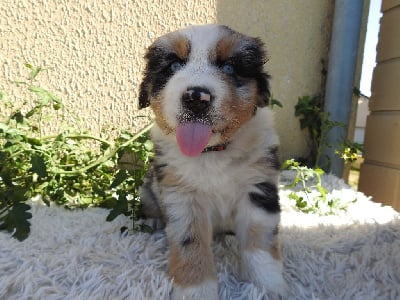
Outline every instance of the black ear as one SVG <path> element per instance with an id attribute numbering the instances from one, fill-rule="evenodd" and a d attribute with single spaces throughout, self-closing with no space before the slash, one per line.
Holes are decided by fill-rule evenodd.
<path id="1" fill-rule="evenodd" d="M 139 95 L 139 109 L 142 109 L 148 107 L 150 104 L 150 94 L 149 89 L 150 85 L 150 81 L 147 75 L 146 75 L 143 80 L 140 86 Z"/>
<path id="2" fill-rule="evenodd" d="M 260 73 L 257 78 L 257 101 L 256 105 L 259 107 L 264 107 L 268 105 L 269 105 L 270 97 L 270 92 L 269 81 L 270 77 L 268 74 L 264 73 Z"/>

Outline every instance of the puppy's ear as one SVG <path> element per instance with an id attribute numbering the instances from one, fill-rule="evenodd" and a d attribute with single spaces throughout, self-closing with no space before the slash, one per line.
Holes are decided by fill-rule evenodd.
<path id="1" fill-rule="evenodd" d="M 270 97 L 270 92 L 269 81 L 270 77 L 268 74 L 264 73 L 260 73 L 258 77 L 257 78 L 257 101 L 256 105 L 259 107 L 264 107 L 268 105 L 269 105 Z"/>
<path id="2" fill-rule="evenodd" d="M 150 104 L 150 93 L 149 91 L 150 81 L 147 75 L 146 75 L 143 80 L 140 86 L 139 95 L 139 109 L 142 109 L 148 107 Z"/>

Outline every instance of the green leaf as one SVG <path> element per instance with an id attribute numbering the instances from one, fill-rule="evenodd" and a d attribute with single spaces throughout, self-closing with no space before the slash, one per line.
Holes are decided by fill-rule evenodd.
<path id="1" fill-rule="evenodd" d="M 111 189 L 116 187 L 118 186 L 129 177 L 129 175 L 126 170 L 119 170 L 115 177 L 115 178 L 110 187 Z"/>
<path id="2" fill-rule="evenodd" d="M 29 188 L 27 187 L 11 185 L 7 191 L 6 194 L 7 199 L 11 202 L 16 203 L 20 202 L 24 202 L 28 200 L 26 195 L 27 191 Z"/>
<path id="3" fill-rule="evenodd" d="M 1 174 L 1 179 L 4 183 L 5 185 L 9 187 L 13 187 L 13 185 L 12 181 L 13 175 L 11 171 L 6 167 L 4 167 L 4 170 L 2 167 Z"/>
<path id="4" fill-rule="evenodd" d="M 277 107 L 283 108 L 283 106 L 281 102 L 279 100 L 275 99 L 271 99 L 270 102 L 270 107 L 279 106 Z"/>
<path id="5" fill-rule="evenodd" d="M 150 233 L 150 234 L 154 233 L 154 228 L 149 226 L 149 225 L 144 224 L 140 224 L 140 227 L 139 228 L 141 232 Z"/>
<path id="6" fill-rule="evenodd" d="M 299 198 L 299 197 L 295 192 L 291 192 L 288 196 L 290 199 L 295 200 L 297 201 Z"/>
<path id="7" fill-rule="evenodd" d="M 111 210 L 108 216 L 107 215 L 106 221 L 112 221 L 121 214 L 128 215 L 129 215 L 128 202 L 125 194 L 120 194 L 116 203 L 116 204 Z"/>
<path id="8" fill-rule="evenodd" d="M 362 95 L 361 90 L 357 87 L 354 86 L 353 89 L 353 95 L 356 95 L 354 96 L 360 97 Z"/>
<path id="9" fill-rule="evenodd" d="M 102 189 L 97 185 L 93 185 L 92 188 L 93 192 L 101 197 L 106 197 L 106 194 L 104 190 Z"/>
<path id="10" fill-rule="evenodd" d="M 40 104 L 41 106 L 45 106 L 48 105 L 51 99 L 47 94 L 47 91 L 44 89 L 40 87 L 36 86 L 29 86 L 28 90 L 34 93 L 40 100 Z"/>
<path id="11" fill-rule="evenodd" d="M 42 145 L 42 141 L 40 139 L 36 138 L 28 138 L 26 139 L 27 143 L 29 143 L 31 145 L 36 146 L 40 146 Z"/>
<path id="12" fill-rule="evenodd" d="M 319 192 L 321 195 L 321 197 L 325 198 L 328 193 L 327 189 L 320 185 L 317 185 L 317 188 Z"/>
<path id="13" fill-rule="evenodd" d="M 61 103 L 60 103 L 55 103 L 54 102 L 53 107 L 54 110 L 58 110 L 64 107 L 63 106 Z"/>
<path id="14" fill-rule="evenodd" d="M 0 133 L 3 133 L 8 131 L 9 127 L 7 124 L 3 123 L 0 122 Z"/>
<path id="15" fill-rule="evenodd" d="M 30 206 L 24 203 L 18 203 L 13 205 L 11 209 L 0 219 L 0 230 L 5 230 L 9 232 L 13 232 L 12 236 L 16 238 L 21 241 L 27 238 L 30 232 L 30 224 L 28 220 L 32 218 L 32 214 L 28 210 L 32 209 Z"/>
<path id="16" fill-rule="evenodd" d="M 25 117 L 28 118 L 29 118 L 35 114 L 39 111 L 39 108 L 38 107 L 34 107 L 34 108 L 30 110 L 30 111 L 26 113 Z"/>
<path id="17" fill-rule="evenodd" d="M 12 115 L 12 119 L 13 119 L 18 123 L 23 123 L 24 119 L 24 117 L 22 113 L 20 112 L 22 111 L 18 111 L 16 112 Z"/>
<path id="18" fill-rule="evenodd" d="M 32 168 L 31 170 L 37 174 L 42 178 L 47 177 L 48 174 L 47 171 L 45 162 L 42 156 L 36 154 L 32 156 L 30 161 L 32 166 Z"/>
<path id="19" fill-rule="evenodd" d="M 127 231 L 128 233 L 128 227 L 124 226 L 123 225 L 120 229 L 120 234 L 122 235 L 126 233 Z"/>
<path id="20" fill-rule="evenodd" d="M 52 102 L 52 101 L 58 104 L 62 104 L 60 99 L 52 93 L 43 88 L 42 88 L 38 86 L 29 86 L 28 90 L 32 92 L 37 95 L 37 96 L 40 100 L 40 105 L 42 106 L 46 106 Z"/>
<path id="21" fill-rule="evenodd" d="M 1 89 L 0 91 L 0 101 L 1 101 L 5 98 L 5 94 Z"/>
<path id="22" fill-rule="evenodd" d="M 153 151 L 154 146 L 152 141 L 148 139 L 148 141 L 147 139 L 144 143 L 145 150 L 149 151 Z"/>
<path id="23" fill-rule="evenodd" d="M 40 67 L 32 67 L 31 65 L 30 69 L 31 69 L 30 75 L 31 79 L 35 79 L 36 77 L 40 72 L 41 70 L 42 72 L 42 68 Z"/>

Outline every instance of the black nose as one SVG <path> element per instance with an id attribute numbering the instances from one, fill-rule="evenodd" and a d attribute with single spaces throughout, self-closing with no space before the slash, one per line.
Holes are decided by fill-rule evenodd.
<path id="1" fill-rule="evenodd" d="M 212 99 L 212 95 L 210 91 L 208 89 L 200 87 L 190 87 L 183 93 L 182 98 L 182 103 L 185 108 L 195 113 L 200 113 L 204 112 L 210 107 Z"/>

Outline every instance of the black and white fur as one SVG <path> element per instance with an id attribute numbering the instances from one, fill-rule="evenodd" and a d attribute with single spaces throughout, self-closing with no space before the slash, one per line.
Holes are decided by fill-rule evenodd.
<path id="1" fill-rule="evenodd" d="M 156 155 L 141 191 L 144 214 L 150 218 L 158 218 L 161 224 L 165 224 L 170 253 L 169 262 L 169 275 L 173 281 L 172 299 L 218 299 L 217 281 L 211 246 L 213 236 L 219 232 L 234 232 L 239 240 L 241 257 L 241 275 L 243 280 L 252 282 L 262 289 L 285 295 L 286 287 L 282 274 L 279 237 L 280 209 L 277 184 L 279 176 L 278 138 L 273 125 L 273 116 L 268 107 L 269 95 L 269 76 L 262 70 L 266 60 L 262 41 L 243 35 L 225 26 L 205 25 L 185 28 L 160 37 L 149 48 L 145 58 L 147 63 L 141 88 L 139 103 L 140 108 L 151 106 L 154 112 L 156 121 L 151 133 Z M 206 123 L 212 127 L 212 134 L 207 146 L 223 145 L 227 148 L 222 151 L 207 151 L 196 157 L 189 157 L 182 154 L 177 144 L 175 133 L 178 125 L 189 120 Z M 193 93 L 197 93 L 197 97 L 190 98 Z"/>

